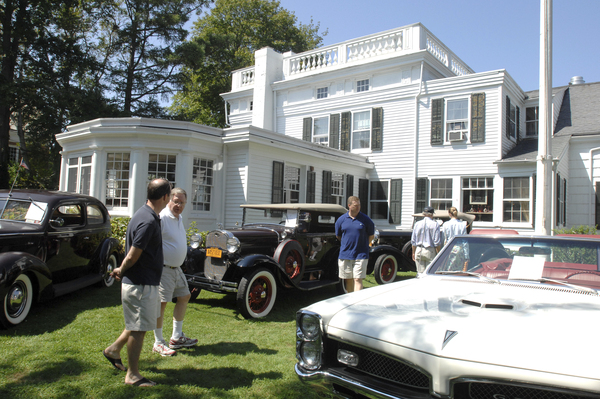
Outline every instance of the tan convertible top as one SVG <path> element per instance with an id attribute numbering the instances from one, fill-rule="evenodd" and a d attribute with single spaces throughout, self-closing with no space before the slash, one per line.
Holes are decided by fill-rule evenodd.
<path id="1" fill-rule="evenodd" d="M 348 210 L 341 205 L 333 204 L 302 203 L 284 203 L 282 204 L 244 204 L 240 205 L 241 208 L 256 209 L 291 210 L 297 210 L 321 212 L 336 212 L 340 214 L 346 213 Z"/>

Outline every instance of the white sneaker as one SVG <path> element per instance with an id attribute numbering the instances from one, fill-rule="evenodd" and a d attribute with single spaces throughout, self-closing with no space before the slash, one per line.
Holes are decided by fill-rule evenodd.
<path id="1" fill-rule="evenodd" d="M 168 356 L 172 356 L 176 355 L 176 351 L 173 350 L 168 347 L 163 343 L 155 343 L 153 347 L 153 352 L 157 353 L 164 357 Z"/>
<path id="2" fill-rule="evenodd" d="M 198 339 L 192 339 L 187 337 L 182 333 L 181 337 L 180 338 L 176 340 L 172 338 L 170 340 L 169 347 L 172 349 L 176 349 L 184 347 L 190 347 L 195 345 L 198 343 Z"/>

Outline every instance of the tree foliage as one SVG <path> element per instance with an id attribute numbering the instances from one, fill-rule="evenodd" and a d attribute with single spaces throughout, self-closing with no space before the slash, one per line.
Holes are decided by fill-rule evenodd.
<path id="1" fill-rule="evenodd" d="M 226 123 L 224 106 L 220 94 L 231 90 L 231 72 L 254 64 L 254 51 L 269 46 L 281 53 L 289 51 L 302 52 L 318 47 L 322 42 L 322 37 L 319 33 L 319 25 L 307 25 L 299 24 L 294 14 L 282 8 L 278 1 L 260 0 L 217 0 L 213 8 L 195 23 L 191 39 L 181 47 L 180 52 L 184 65 L 182 72 L 181 90 L 174 96 L 170 110 L 175 118 L 213 126 L 224 127 Z"/>

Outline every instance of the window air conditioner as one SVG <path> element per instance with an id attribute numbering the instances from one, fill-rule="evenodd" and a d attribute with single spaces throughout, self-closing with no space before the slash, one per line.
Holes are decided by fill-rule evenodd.
<path id="1" fill-rule="evenodd" d="M 463 131 L 452 131 L 448 132 L 448 140 L 452 142 L 453 141 L 463 141 L 465 140 L 465 136 L 463 135 Z"/>

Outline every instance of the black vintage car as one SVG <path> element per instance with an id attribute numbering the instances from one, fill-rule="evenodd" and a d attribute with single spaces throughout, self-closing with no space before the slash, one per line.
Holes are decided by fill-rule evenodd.
<path id="1" fill-rule="evenodd" d="M 243 218 L 241 226 L 226 230 L 222 229 L 211 231 L 206 237 L 206 248 L 200 248 L 200 237 L 196 236 L 184 265 L 184 270 L 194 297 L 203 289 L 214 292 L 237 292 L 237 309 L 245 318 L 259 318 L 269 314 L 275 302 L 278 288 L 289 289 L 310 290 L 337 284 L 340 293 L 345 290 L 339 279 L 337 262 L 340 244 L 335 235 L 335 220 L 348 210 L 340 205 L 324 204 L 264 204 L 260 205 L 243 205 Z M 375 271 L 377 281 L 390 282 L 394 280 L 398 269 L 410 263 L 399 250 L 389 245 L 371 246 L 368 273 Z"/>
<path id="2" fill-rule="evenodd" d="M 65 192 L 34 190 L 0 190 L 0 296 L 3 302 L 3 309 L 0 315 L 0 325 L 6 328 L 24 322 L 34 301 L 42 301 L 80 289 L 93 284 L 108 287 L 115 281 L 110 275 L 111 271 L 119 265 L 120 243 L 111 236 L 110 216 L 102 203 L 93 197 Z"/>

